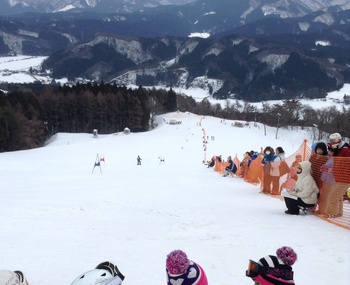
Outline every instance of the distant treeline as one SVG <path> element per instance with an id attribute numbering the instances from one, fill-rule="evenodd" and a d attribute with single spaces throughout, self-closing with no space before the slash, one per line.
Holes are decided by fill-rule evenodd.
<path id="1" fill-rule="evenodd" d="M 160 112 L 171 112 L 176 110 L 176 95 L 172 90 L 168 91 L 155 89 L 149 90 L 143 88 L 131 89 L 121 86 L 106 84 L 92 84 L 79 84 L 72 86 L 46 86 L 42 87 L 34 86 L 21 86 L 16 90 L 0 95 L 0 152 L 7 151 L 26 149 L 42 146 L 47 139 L 58 132 L 89 133 L 96 129 L 102 134 L 114 133 L 128 128 L 133 132 L 141 132 L 149 130 L 151 118 L 155 118 L 154 113 L 156 109 Z"/>
<path id="2" fill-rule="evenodd" d="M 71 86 L 44 85 L 40 84 L 20 85 L 8 85 L 2 89 L 11 90 L 6 93 L 0 92 L 0 152 L 28 149 L 43 146 L 46 140 L 58 132 L 83 133 L 91 133 L 96 128 L 100 134 L 107 134 L 122 131 L 127 127 L 133 132 L 142 132 L 147 131 L 155 127 L 157 115 L 178 110 L 184 112 L 188 111 L 200 115 L 209 115 L 225 119 L 251 121 L 256 121 L 275 127 L 296 126 L 313 127 L 316 139 L 321 139 L 326 133 L 337 132 L 349 138 L 350 122 L 350 113 L 349 109 L 338 110 L 334 107 L 317 110 L 312 109 L 312 107 L 303 105 L 298 100 L 286 100 L 279 104 L 272 104 L 264 103 L 261 111 L 246 101 L 242 105 L 239 101 L 231 102 L 227 101 L 225 105 L 217 104 L 212 105 L 206 98 L 198 103 L 191 97 L 175 93 L 172 89 L 168 90 L 147 89 L 140 87 L 136 89 L 132 89 L 114 84 L 94 84 L 88 83 Z"/>

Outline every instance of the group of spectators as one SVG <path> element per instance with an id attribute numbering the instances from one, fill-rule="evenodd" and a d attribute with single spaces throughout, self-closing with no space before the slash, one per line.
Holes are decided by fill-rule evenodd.
<path id="1" fill-rule="evenodd" d="M 289 166 L 285 159 L 285 153 L 282 147 L 273 148 L 268 146 L 260 153 L 253 151 L 247 151 L 241 162 L 236 157 L 233 161 L 230 155 L 225 162 L 220 156 L 213 156 L 208 163 L 208 167 L 212 167 L 224 176 L 237 176 L 243 178 L 248 182 L 261 185 L 261 193 L 277 196 L 283 195 L 287 209 L 284 213 L 292 215 L 299 215 L 300 209 L 307 213 L 315 211 L 320 215 L 329 218 L 339 217 L 343 216 L 343 196 L 350 187 L 350 159 L 340 159 L 340 157 L 350 157 L 350 149 L 349 144 L 344 141 L 339 133 L 333 133 L 329 137 L 327 142 L 318 142 L 312 145 L 312 153 L 309 158 L 304 157 L 300 154 L 296 154 L 293 162 Z M 252 163 L 256 165 L 255 169 L 259 169 L 259 171 L 253 171 Z M 286 178 L 281 181 L 281 177 Z"/>
<path id="2" fill-rule="evenodd" d="M 310 158 L 310 160 L 312 167 L 312 174 L 316 181 L 321 192 L 319 197 L 317 213 L 327 218 L 343 217 L 343 198 L 345 194 L 350 187 L 350 149 L 349 144 L 344 141 L 339 133 L 334 133 L 329 136 L 328 143 L 320 142 L 316 143 L 312 147 L 314 151 Z"/>

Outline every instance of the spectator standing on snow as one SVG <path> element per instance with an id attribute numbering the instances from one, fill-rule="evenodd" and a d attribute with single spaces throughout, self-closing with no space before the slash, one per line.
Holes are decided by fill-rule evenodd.
<path id="1" fill-rule="evenodd" d="M 254 184 L 259 184 L 259 182 L 262 186 L 263 176 L 263 165 L 261 164 L 262 158 L 258 152 L 252 150 L 250 153 L 251 154 L 250 158 L 248 162 L 248 166 L 245 173 L 244 178 L 245 181 Z"/>
<path id="2" fill-rule="evenodd" d="M 273 162 L 274 158 L 274 151 L 272 147 L 268 146 L 264 148 L 262 162 L 263 168 L 263 186 L 262 193 L 269 194 L 271 194 L 271 177 L 270 173 L 271 169 L 271 162 Z"/>
<path id="3" fill-rule="evenodd" d="M 137 158 L 137 165 L 141 165 L 141 162 L 142 160 L 139 155 Z"/>
<path id="4" fill-rule="evenodd" d="M 334 161 L 333 168 L 330 170 L 328 169 L 327 171 L 332 171 L 334 175 L 335 181 L 330 194 L 329 197 L 328 214 L 332 217 L 339 217 L 343 216 L 343 197 L 346 192 L 350 186 L 349 173 L 349 169 L 350 159 L 337 159 L 337 157 L 350 157 L 350 151 L 349 144 L 343 141 L 341 135 L 338 133 L 334 133 L 329 136 L 328 147 L 332 149 L 334 154 Z"/>
<path id="5" fill-rule="evenodd" d="M 248 168 L 253 160 L 254 161 L 257 157 L 258 157 L 259 153 L 255 151 L 251 150 L 250 153 L 250 158 L 248 162 Z"/>
<path id="6" fill-rule="evenodd" d="M 285 153 L 282 147 L 277 147 L 275 150 L 275 154 L 274 161 L 281 161 L 285 159 Z"/>
<path id="7" fill-rule="evenodd" d="M 328 153 L 327 149 L 327 145 L 323 142 L 320 142 L 316 144 L 315 149 L 315 153 L 319 155 L 327 155 Z"/>
<path id="8" fill-rule="evenodd" d="M 284 246 L 276 250 L 276 256 L 272 255 L 267 256 L 262 258 L 257 262 L 250 260 L 249 262 L 248 269 L 246 272 L 246 276 L 251 278 L 255 283 L 255 285 L 296 285 L 293 279 L 294 277 L 292 266 L 297 260 L 297 255 L 291 247 Z"/>
<path id="9" fill-rule="evenodd" d="M 242 162 L 240 163 L 240 167 L 239 176 L 242 178 L 244 178 L 247 173 L 247 170 L 250 158 L 251 158 L 251 155 L 249 151 L 245 152 Z"/>
<path id="10" fill-rule="evenodd" d="M 299 207 L 310 208 L 315 206 L 317 202 L 319 190 L 314 180 L 311 175 L 311 163 L 308 161 L 304 161 L 299 163 L 298 168 L 298 179 L 295 185 L 295 188 L 291 190 L 287 190 L 291 197 L 284 197 L 285 202 L 287 209 L 285 212 L 286 214 L 295 215 L 299 215 Z"/>
<path id="11" fill-rule="evenodd" d="M 175 250 L 167 255 L 166 262 L 167 285 L 189 285 L 193 284 L 200 285 L 208 285 L 208 281 L 205 273 L 202 267 L 198 264 L 188 259 L 186 253 L 180 250 Z"/>
<path id="12" fill-rule="evenodd" d="M 289 172 L 289 168 L 282 174 L 281 171 L 282 161 L 284 161 L 285 157 L 285 153 L 282 147 L 277 147 L 275 150 L 275 155 L 271 164 L 271 170 L 270 170 L 272 186 L 271 194 L 274 195 L 279 195 L 280 193 L 280 186 L 279 181 L 281 176 Z"/>
<path id="13" fill-rule="evenodd" d="M 322 190 L 319 201 L 318 202 L 318 213 L 326 217 L 329 217 L 330 215 L 328 211 L 329 206 L 330 196 L 332 192 L 334 184 L 335 184 L 335 180 L 333 172 L 334 160 L 334 154 L 333 150 L 330 146 L 328 150 L 328 155 L 326 163 L 321 166 L 319 171 L 322 173 L 321 176 L 322 186 Z"/>
<path id="14" fill-rule="evenodd" d="M 326 163 L 327 159 L 328 152 L 326 143 L 320 142 L 319 142 L 314 145 L 313 151 L 310 157 L 309 161 L 310 161 L 312 165 L 311 166 L 312 171 L 311 174 L 314 179 L 315 180 L 317 185 L 320 190 L 322 196 L 323 188 L 323 183 L 321 177 L 322 173 L 320 169 L 322 165 Z"/>
<path id="15" fill-rule="evenodd" d="M 345 157 L 350 157 L 350 149 L 349 144 L 342 140 L 342 136 L 338 133 L 334 133 L 329 136 L 328 145 L 327 143 L 328 147 L 331 147 L 334 151 L 334 156 Z"/>

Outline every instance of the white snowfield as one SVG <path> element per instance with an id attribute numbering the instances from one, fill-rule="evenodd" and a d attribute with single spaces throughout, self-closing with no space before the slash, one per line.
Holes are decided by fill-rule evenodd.
<path id="1" fill-rule="evenodd" d="M 249 184 L 238 178 L 222 177 L 201 162 L 215 155 L 243 157 L 244 151 L 257 150 L 268 145 L 274 147 L 283 146 L 287 156 L 294 154 L 305 138 L 311 141 L 311 133 L 295 129 L 291 131 L 280 129 L 275 140 L 276 129 L 268 127 L 266 137 L 262 125 L 237 128 L 232 126 L 233 121 L 222 121 L 218 118 L 202 117 L 187 113 L 171 113 L 159 118 L 159 127 L 153 131 L 142 133 L 99 135 L 97 139 L 90 134 L 76 134 L 58 133 L 47 146 L 32 150 L 0 153 L 0 210 L 1 224 L 0 247 L 0 269 L 21 270 L 26 274 L 30 285 L 69 285 L 80 274 L 93 268 L 101 262 L 108 260 L 115 262 L 126 277 L 122 285 L 166 285 L 165 263 L 166 255 L 174 249 L 182 249 L 205 269 L 210 285 L 254 284 L 245 274 L 249 259 L 256 260 L 269 254 L 273 255 L 279 246 L 291 246 L 299 255 L 294 267 L 296 285 L 349 285 L 350 272 L 350 236 L 348 230 L 326 222 L 315 216 L 291 216 L 284 213 L 286 208 L 282 201 L 259 193 L 259 187 Z M 203 149 L 203 128 L 208 138 L 206 158 Z M 96 156 L 105 160 L 100 167 L 94 167 Z M 142 159 L 142 165 L 138 167 L 136 159 L 139 154 Z M 183 122 L 176 125 L 166 124 L 171 120 Z M 164 158 L 165 162 L 160 163 L 159 158 Z"/>

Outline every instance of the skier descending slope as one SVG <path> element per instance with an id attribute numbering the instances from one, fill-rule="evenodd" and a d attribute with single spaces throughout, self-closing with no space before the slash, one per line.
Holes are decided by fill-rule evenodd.
<path id="1" fill-rule="evenodd" d="M 95 269 L 86 272 L 82 274 L 73 281 L 70 285 L 121 285 L 125 277 L 118 269 L 116 265 L 108 261 L 98 264 Z"/>

